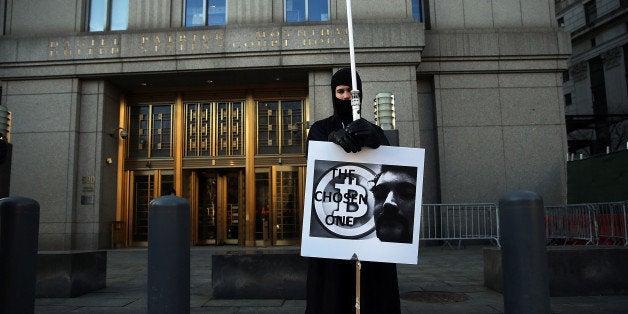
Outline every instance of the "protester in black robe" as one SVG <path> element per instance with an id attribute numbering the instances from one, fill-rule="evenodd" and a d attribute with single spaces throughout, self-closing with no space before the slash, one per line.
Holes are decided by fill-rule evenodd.
<path id="1" fill-rule="evenodd" d="M 354 122 L 352 116 L 351 100 L 345 95 L 339 97 L 335 88 L 342 85 L 352 87 L 350 68 L 343 68 L 334 74 L 331 81 L 331 86 L 334 112 L 332 116 L 315 122 L 309 130 L 308 140 L 333 142 L 341 146 L 347 153 L 360 151 L 362 147 L 376 148 L 382 145 L 388 145 L 388 141 L 382 129 L 362 118 Z M 317 258 L 308 258 L 306 313 L 328 314 L 335 313 L 354 313 L 356 292 L 355 261 Z M 372 262 L 361 262 L 361 313 L 400 313 L 400 305 L 397 276 L 396 264 Z M 360 77 L 356 73 L 356 83 L 362 100 L 362 90 Z"/>

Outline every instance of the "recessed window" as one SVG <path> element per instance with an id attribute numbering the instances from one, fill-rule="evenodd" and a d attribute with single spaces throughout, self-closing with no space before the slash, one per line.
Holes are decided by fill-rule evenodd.
<path id="1" fill-rule="evenodd" d="M 590 24 L 596 20 L 597 18 L 597 12 L 596 3 L 595 1 L 591 1 L 586 3 L 585 2 L 584 7 L 586 24 Z"/>
<path id="2" fill-rule="evenodd" d="M 570 80 L 570 75 L 569 70 L 564 70 L 562 74 L 562 78 L 563 82 L 566 82 Z"/>
<path id="3" fill-rule="evenodd" d="M 88 21 L 89 19 L 88 31 L 92 32 L 103 31 L 109 31 L 126 30 L 128 25 L 128 15 L 129 7 L 128 0 L 91 0 L 89 3 L 89 14 Z"/>
<path id="4" fill-rule="evenodd" d="M 155 105 L 143 105 L 131 107 L 130 115 L 129 144 L 129 156 L 133 158 L 146 158 L 173 157 L 173 130 L 172 126 L 173 108 L 173 104 L 157 104 Z"/>
<path id="5" fill-rule="evenodd" d="M 557 23 L 558 27 L 563 28 L 565 27 L 565 24 L 564 17 L 561 17 L 557 19 Z"/>
<path id="6" fill-rule="evenodd" d="M 425 20 L 424 15 L 425 7 L 424 0 L 412 0 L 411 5 L 412 3 L 412 15 L 414 19 L 420 22 L 424 22 Z"/>
<path id="7" fill-rule="evenodd" d="M 571 106 L 572 104 L 572 99 L 571 94 L 567 94 L 565 95 L 564 96 L 565 106 Z"/>
<path id="8" fill-rule="evenodd" d="M 306 136 L 303 111 L 303 100 L 277 100 L 275 101 L 261 101 L 257 102 L 257 154 L 262 155 L 285 154 L 303 154 L 305 147 L 305 140 Z"/>
<path id="9" fill-rule="evenodd" d="M 186 0 L 185 21 L 185 27 L 206 26 L 214 26 L 225 25 L 227 22 L 227 0 Z"/>
<path id="10" fill-rule="evenodd" d="M 285 22 L 304 22 L 308 21 L 313 22 L 329 21 L 329 0 L 285 0 L 284 3 Z"/>

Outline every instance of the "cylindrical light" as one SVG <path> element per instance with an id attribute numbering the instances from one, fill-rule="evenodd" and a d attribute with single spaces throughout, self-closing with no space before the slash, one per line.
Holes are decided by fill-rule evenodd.
<path id="1" fill-rule="evenodd" d="M 378 125 L 384 130 L 391 130 L 395 129 L 395 116 L 394 99 L 394 95 L 386 92 L 382 92 L 377 94 L 374 100 L 374 115 L 377 126 Z"/>
<path id="2" fill-rule="evenodd" d="M 8 139 L 9 134 L 10 118 L 10 114 L 6 106 L 2 105 L 0 105 L 0 133 L 4 135 L 4 137 Z"/>

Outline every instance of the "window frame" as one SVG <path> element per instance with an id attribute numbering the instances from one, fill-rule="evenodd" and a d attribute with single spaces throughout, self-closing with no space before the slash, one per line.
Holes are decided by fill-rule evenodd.
<path id="1" fill-rule="evenodd" d="M 424 0 L 411 0 L 411 10 L 413 19 L 421 23 L 425 23 L 425 10 L 426 6 Z M 415 12 L 415 9 L 418 9 L 418 12 Z"/>
<path id="2" fill-rule="evenodd" d="M 411 16 L 416 22 L 423 23 L 426 30 L 431 29 L 430 22 L 430 0 L 411 0 Z M 415 15 L 415 11 L 418 7 L 419 12 L 417 12 L 418 18 Z"/>
<path id="3" fill-rule="evenodd" d="M 566 93 L 568 94 L 564 94 L 564 99 L 565 107 L 569 107 L 569 106 L 573 105 L 573 102 L 571 93 Z"/>
<path id="4" fill-rule="evenodd" d="M 589 25 L 593 23 L 597 18 L 597 5 L 595 0 L 591 0 L 583 4 L 585 21 L 586 25 Z"/>
<path id="5" fill-rule="evenodd" d="M 295 98 L 272 98 L 274 99 L 255 100 L 255 157 L 290 155 L 301 155 L 305 153 L 307 139 L 305 117 L 305 113 L 306 103 L 305 99 Z M 272 114 L 265 115 L 262 111 L 270 109 L 259 109 L 263 106 L 268 107 L 271 105 Z M 297 114 L 290 113 L 294 110 L 298 110 Z M 295 136 L 287 136 L 289 132 Z M 266 120 L 266 125 L 262 122 Z M 295 139 L 294 143 L 290 139 Z M 296 117 L 296 121 L 292 119 Z M 272 140 L 273 144 L 269 144 Z"/>
<path id="6" fill-rule="evenodd" d="M 224 0 L 224 22 L 221 24 L 216 24 L 214 23 L 210 24 L 210 15 L 208 11 L 209 5 L 209 0 L 201 0 L 203 7 L 202 9 L 203 23 L 202 25 L 188 25 L 188 0 L 184 1 L 183 14 L 183 27 L 192 27 L 223 26 L 228 24 L 228 0 Z"/>
<path id="7" fill-rule="evenodd" d="M 128 29 L 129 4 L 129 0 L 102 0 L 105 5 L 104 12 L 99 12 L 99 18 L 102 19 L 102 28 L 92 29 L 92 23 L 94 15 L 93 16 L 92 8 L 95 1 L 94 0 L 90 0 L 87 5 L 86 16 L 87 23 L 86 28 L 86 32 L 94 32 L 117 31 L 124 31 Z M 124 12 L 126 20 L 125 23 L 124 28 L 118 28 L 112 29 L 112 25 L 118 25 L 113 23 L 114 3 L 116 7 L 126 7 Z M 117 13 L 116 16 L 120 16 Z"/>
<path id="8" fill-rule="evenodd" d="M 128 158 L 133 160 L 170 159 L 174 157 L 175 131 L 174 103 L 170 102 L 143 102 L 129 107 L 128 128 L 129 135 L 127 151 Z M 165 119 L 160 119 L 160 125 L 156 128 L 156 122 L 155 115 L 166 115 Z M 157 138 L 165 136 L 162 135 L 167 135 L 168 141 L 156 141 Z M 166 144 L 167 148 L 161 146 L 161 144 Z M 162 131 L 154 132 L 161 129 Z"/>
<path id="9" fill-rule="evenodd" d="M 564 16 L 562 16 L 557 19 L 557 26 L 560 28 L 565 28 L 565 21 Z"/>
<path id="10" fill-rule="evenodd" d="M 287 0 L 283 0 L 283 17 L 284 23 L 303 23 L 330 22 L 330 12 L 331 0 L 304 0 L 304 14 L 305 16 L 303 20 L 293 21 L 288 20 Z M 310 1 L 326 1 L 327 17 L 326 19 L 310 20 Z"/>

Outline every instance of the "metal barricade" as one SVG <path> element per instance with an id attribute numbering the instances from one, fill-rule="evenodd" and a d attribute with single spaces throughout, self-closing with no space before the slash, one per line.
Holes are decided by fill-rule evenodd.
<path id="1" fill-rule="evenodd" d="M 482 204 L 422 204 L 422 210 L 420 240 L 441 240 L 448 244 L 452 241 L 458 241 L 459 246 L 463 240 L 487 240 L 494 241 L 497 246 L 500 247 L 499 236 L 499 221 L 497 207 L 495 204 L 486 203 Z"/>
<path id="2" fill-rule="evenodd" d="M 583 245 L 597 244 L 594 233 L 594 216 L 591 207 L 587 204 L 576 204 L 572 205 L 545 206 L 545 227 L 548 244 L 585 244 Z"/>
<path id="3" fill-rule="evenodd" d="M 607 203 L 596 203 L 572 204 L 546 207 L 545 227 L 548 244 L 563 244 L 606 245 L 621 245 L 628 246 L 627 207 L 628 202 L 611 202 Z"/>
<path id="4" fill-rule="evenodd" d="M 628 246 L 628 234 L 626 217 L 626 206 L 628 202 L 615 202 L 611 203 L 598 203 L 588 204 L 594 213 L 595 221 L 594 225 L 597 242 L 600 245 L 621 245 Z"/>

